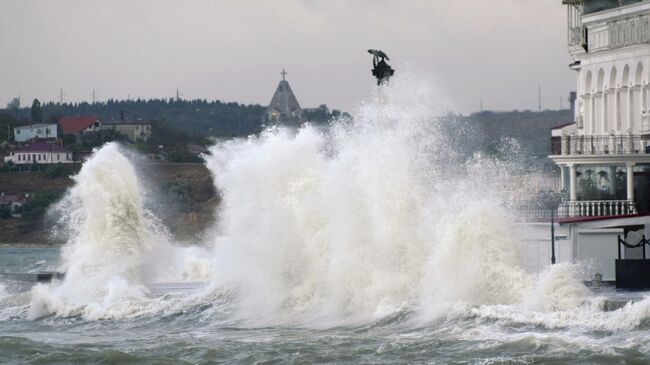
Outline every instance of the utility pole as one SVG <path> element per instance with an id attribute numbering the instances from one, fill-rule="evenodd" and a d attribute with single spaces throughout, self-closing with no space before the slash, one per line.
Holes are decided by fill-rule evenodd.
<path id="1" fill-rule="evenodd" d="M 540 113 L 542 110 L 541 93 L 541 85 L 538 85 L 538 109 Z"/>
<path id="2" fill-rule="evenodd" d="M 95 90 L 93 87 L 92 94 L 92 104 L 95 104 L 96 98 Z"/>
<path id="3" fill-rule="evenodd" d="M 183 93 L 182 95 L 177 87 L 176 92 L 176 101 L 180 101 L 181 96 L 183 96 Z"/>
<path id="4" fill-rule="evenodd" d="M 64 93 L 62 88 L 60 88 L 60 92 L 59 97 L 60 104 L 63 104 L 63 99 Z"/>

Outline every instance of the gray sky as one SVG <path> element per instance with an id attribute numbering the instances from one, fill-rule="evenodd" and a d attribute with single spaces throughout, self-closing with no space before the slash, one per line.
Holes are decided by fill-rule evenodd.
<path id="1" fill-rule="evenodd" d="M 370 74 L 371 58 L 366 48 L 385 49 L 395 66 L 404 64 L 440 81 L 440 86 L 453 103 L 452 110 L 466 113 L 478 110 L 481 97 L 487 109 L 537 109 L 537 85 L 542 84 L 543 107 L 558 110 L 560 102 L 574 88 L 575 76 L 567 67 L 570 62 L 566 49 L 566 10 L 559 0 L 277 0 L 244 1 L 155 0 L 1 0 L 0 8 L 0 107 L 19 94 L 24 106 L 37 97 L 42 101 L 58 100 L 59 89 L 63 87 L 66 101 L 90 101 L 93 87 L 99 99 L 172 97 L 178 87 L 185 98 L 199 98 L 267 104 L 278 82 L 282 68 L 286 68 L 291 85 L 303 108 L 325 103 L 332 107 L 348 110 L 368 96 L 373 82 Z"/>

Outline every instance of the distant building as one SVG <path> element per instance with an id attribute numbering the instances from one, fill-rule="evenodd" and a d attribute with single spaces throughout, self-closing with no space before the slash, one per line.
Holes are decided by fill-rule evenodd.
<path id="1" fill-rule="evenodd" d="M 118 120 L 111 120 L 103 123 L 102 130 L 112 130 L 124 135 L 132 142 L 146 142 L 151 138 L 152 132 L 151 123 L 139 119 L 131 120 L 125 118 Z"/>
<path id="2" fill-rule="evenodd" d="M 210 151 L 204 146 L 198 144 L 192 143 L 187 143 L 186 146 L 187 151 L 193 154 L 210 154 Z"/>
<path id="3" fill-rule="evenodd" d="M 11 216 L 15 218 L 19 218 L 23 215 L 19 212 L 21 212 L 21 208 L 27 199 L 29 195 L 27 194 L 23 195 L 11 194 L 0 193 L 0 207 L 8 207 L 10 212 Z"/>
<path id="4" fill-rule="evenodd" d="M 282 79 L 279 83 L 277 88 L 265 113 L 263 119 L 266 124 L 280 124 L 292 126 L 299 126 L 304 122 L 304 118 L 302 109 L 288 82 L 285 78 L 287 73 L 283 70 L 281 74 L 282 75 Z"/>
<path id="5" fill-rule="evenodd" d="M 101 130 L 101 126 L 102 124 L 96 116 L 92 115 L 90 116 L 75 116 L 61 117 L 59 120 L 59 125 L 64 135 L 70 135 L 68 134 L 79 135 L 91 132 L 97 132 Z"/>
<path id="6" fill-rule="evenodd" d="M 58 129 L 57 124 L 51 123 L 52 124 L 36 124 L 14 127 L 14 141 L 21 143 L 31 140 L 35 138 L 47 139 L 52 138 L 57 138 L 58 134 Z"/>
<path id="7" fill-rule="evenodd" d="M 11 152 L 9 156 L 4 156 L 4 164 L 11 162 L 16 165 L 46 164 L 71 163 L 75 162 L 73 158 L 73 154 L 61 146 L 54 144 L 39 142 L 37 143 L 32 143 Z"/>

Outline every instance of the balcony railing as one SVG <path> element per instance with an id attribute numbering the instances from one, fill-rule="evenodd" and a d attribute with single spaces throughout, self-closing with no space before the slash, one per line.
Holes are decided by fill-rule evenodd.
<path id="1" fill-rule="evenodd" d="M 562 136 L 560 140 L 560 152 L 554 146 L 553 151 L 555 155 L 558 151 L 563 155 L 594 155 L 617 154 L 642 154 L 649 153 L 650 145 L 650 140 L 645 139 L 638 135 L 632 135 L 584 136 L 575 135 L 573 136 Z"/>
<path id="2" fill-rule="evenodd" d="M 588 217 L 611 216 L 617 216 L 637 214 L 637 210 L 634 202 L 627 200 L 600 200 L 596 201 L 566 201 L 560 204 L 558 208 L 558 216 L 563 218 L 574 217 Z"/>

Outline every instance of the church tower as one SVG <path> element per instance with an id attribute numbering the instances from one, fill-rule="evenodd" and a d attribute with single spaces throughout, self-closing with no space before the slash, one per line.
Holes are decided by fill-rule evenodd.
<path id="1" fill-rule="evenodd" d="M 281 73 L 282 79 L 279 83 L 268 107 L 264 115 L 264 121 L 267 125 L 278 124 L 293 126 L 300 126 L 304 121 L 303 113 L 295 95 L 286 79 L 287 72 L 283 69 Z"/>

